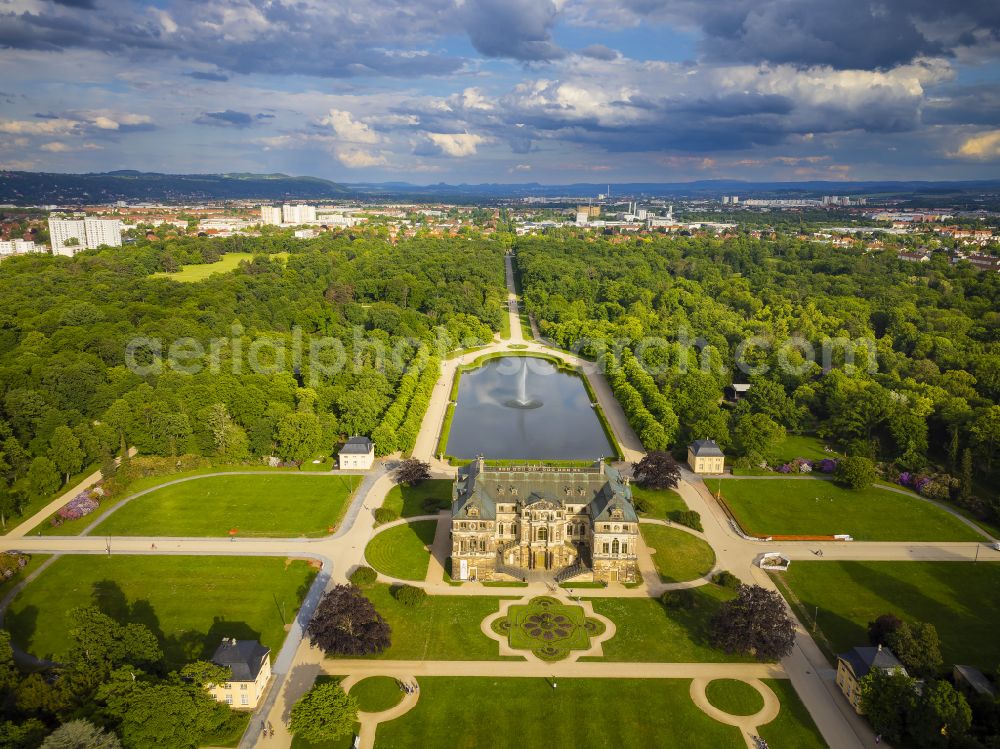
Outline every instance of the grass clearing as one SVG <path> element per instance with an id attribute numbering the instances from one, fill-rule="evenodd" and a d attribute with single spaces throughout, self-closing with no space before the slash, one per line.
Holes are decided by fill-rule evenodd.
<path id="1" fill-rule="evenodd" d="M 426 577 L 430 559 L 430 550 L 437 526 L 437 520 L 422 520 L 392 527 L 375 535 L 368 544 L 365 550 L 365 558 L 370 566 L 385 575 L 402 580 L 423 581 Z"/>
<path id="2" fill-rule="evenodd" d="M 404 518 L 437 513 L 439 510 L 451 508 L 453 481 L 446 479 L 428 479 L 414 486 L 405 486 L 399 485 L 392 487 L 386 496 L 382 506 L 393 510 L 400 516 Z"/>
<path id="3" fill-rule="evenodd" d="M 687 505 L 678 493 L 671 489 L 646 489 L 632 483 L 631 487 L 634 503 L 639 516 L 657 519 L 666 519 L 668 513 L 677 510 L 684 511 L 688 509 Z"/>
<path id="4" fill-rule="evenodd" d="M 804 478 L 800 479 L 707 479 L 706 484 L 713 493 L 721 486 L 723 498 L 746 531 L 759 536 L 778 535 L 804 535 L 811 536 L 849 534 L 857 540 L 900 541 L 981 541 L 982 536 L 953 515 L 918 497 L 875 487 L 860 491 L 843 488 L 828 480 Z"/>
<path id="5" fill-rule="evenodd" d="M 52 555 L 38 554 L 30 554 L 28 562 L 25 567 L 21 568 L 10 578 L 5 580 L 0 579 L 0 599 L 4 596 L 14 587 L 31 574 Z"/>
<path id="6" fill-rule="evenodd" d="M 818 627 L 836 653 L 867 642 L 867 624 L 881 614 L 892 613 L 907 621 L 923 621 L 933 623 L 940 637 L 942 654 L 947 665 L 958 663 L 973 665 L 991 674 L 1000 660 L 1000 640 L 996 636 L 996 623 L 1000 618 L 1000 562 L 906 562 L 795 561 L 787 572 L 772 575 L 779 585 L 787 585 L 800 603 L 799 610 L 804 625 L 811 628 L 818 607 Z M 1000 552 L 985 552 L 1000 558 Z"/>
<path id="7" fill-rule="evenodd" d="M 179 282 L 190 283 L 201 281 L 212 275 L 231 272 L 237 268 L 241 262 L 253 260 L 254 253 L 238 252 L 229 252 L 221 256 L 219 260 L 213 263 L 193 264 L 182 265 L 180 270 L 172 273 L 162 272 L 152 274 L 150 278 L 168 278 Z M 284 252 L 269 254 L 269 259 L 286 261 L 290 253 Z"/>
<path id="8" fill-rule="evenodd" d="M 363 592 L 392 627 L 391 646 L 377 658 L 381 659 L 416 660 L 521 660 L 517 658 L 500 658 L 498 642 L 484 635 L 479 626 L 485 617 L 498 611 L 501 598 L 489 596 L 430 596 L 421 604 L 412 608 L 404 606 L 393 598 L 388 585 L 378 584 Z"/>
<path id="9" fill-rule="evenodd" d="M 318 537 L 325 535 L 341 521 L 351 496 L 361 479 L 355 476 L 265 475 L 210 476 L 163 487 L 131 501 L 119 509 L 93 531 L 98 535 L 225 536 L 235 527 L 242 536 L 290 537 L 295 536 Z"/>
<path id="10" fill-rule="evenodd" d="M 379 724 L 375 745 L 385 749 L 424 747 L 475 749 L 518 747 L 543 747 L 585 749 L 611 747 L 712 747 L 716 749 L 742 749 L 745 745 L 738 729 L 718 723 L 699 710 L 689 699 L 689 680 L 605 679 L 559 679 L 555 684 L 548 678 L 420 677 L 420 699 L 411 711 L 391 722 Z"/>
<path id="11" fill-rule="evenodd" d="M 653 561 L 663 582 L 684 582 L 702 577 L 710 572 L 714 567 L 716 558 L 712 547 L 699 537 L 678 529 L 649 523 L 641 523 L 640 528 L 643 539 L 651 552 Z"/>
<path id="12" fill-rule="evenodd" d="M 707 684 L 705 692 L 708 701 L 715 707 L 731 715 L 740 716 L 748 716 L 756 714 L 764 707 L 764 698 L 758 690 L 746 682 L 736 679 L 714 679 Z"/>
<path id="13" fill-rule="evenodd" d="M 590 600 L 596 613 L 606 616 L 616 624 L 616 634 L 603 644 L 604 659 L 585 657 L 580 660 L 601 660 L 631 662 L 751 662 L 749 657 L 731 656 L 710 646 L 707 636 L 709 620 L 724 600 L 734 597 L 732 592 L 714 585 L 706 585 L 693 589 L 695 607 L 686 610 L 666 609 L 657 598 L 595 598 Z"/>
<path id="14" fill-rule="evenodd" d="M 354 684 L 349 690 L 349 694 L 357 699 L 360 711 L 369 712 L 381 712 L 396 706 L 403 699 L 403 693 L 396 679 L 385 676 L 367 677 Z"/>
<path id="15" fill-rule="evenodd" d="M 95 605 L 118 621 L 143 623 L 151 628 L 160 641 L 170 667 L 177 667 L 191 660 L 210 657 L 224 635 L 244 639 L 259 639 L 276 654 L 285 638 L 285 622 L 292 622 L 316 571 L 307 561 L 262 557 L 183 556 L 67 555 L 58 559 L 16 597 L 5 615 L 5 625 L 18 645 L 36 656 L 63 656 L 68 646 L 69 611 L 78 606 Z"/>

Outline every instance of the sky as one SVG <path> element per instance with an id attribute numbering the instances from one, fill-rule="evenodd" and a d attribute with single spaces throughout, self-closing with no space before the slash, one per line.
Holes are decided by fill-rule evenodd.
<path id="1" fill-rule="evenodd" d="M 0 0 L 0 169 L 69 172 L 129 169 L 175 173 L 278 172 L 350 182 L 477 183 L 670 182 L 709 179 L 782 180 L 975 179 L 1000 178 L 1000 3 L 995 0 L 250 0 L 160 0 L 144 3 L 115 0 Z"/>

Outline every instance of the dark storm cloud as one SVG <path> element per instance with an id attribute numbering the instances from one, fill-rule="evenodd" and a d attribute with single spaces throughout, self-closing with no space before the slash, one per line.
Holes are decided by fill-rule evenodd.
<path id="1" fill-rule="evenodd" d="M 550 30 L 555 21 L 557 11 L 551 0 L 467 0 L 459 10 L 463 26 L 475 48 L 486 57 L 510 58 L 527 62 L 548 61 L 564 57 L 565 53 L 552 41 Z"/>
<path id="2" fill-rule="evenodd" d="M 935 92 L 924 105 L 922 113 L 923 123 L 929 125 L 955 125 L 970 124 L 1000 127 L 1000 88 L 994 84 L 980 84 L 971 86 L 949 87 Z"/>
<path id="3" fill-rule="evenodd" d="M 96 2 L 93 0 L 52 0 L 55 4 L 73 8 L 90 9 L 96 8 Z"/>
<path id="4" fill-rule="evenodd" d="M 300 74 L 328 77 L 380 75 L 408 78 L 453 73 L 465 64 L 464 59 L 425 49 L 440 35 L 454 9 L 452 0 L 428 0 L 415 6 L 402 0 L 388 0 L 375 6 L 361 0 L 346 0 L 332 6 L 276 2 L 223 3 L 211 1 L 197 4 L 175 3 L 159 7 L 122 3 L 114 13 L 94 14 L 79 6 L 54 6 L 44 13 L 0 13 L 0 47 L 57 51 L 78 48 L 125 55 L 134 60 L 162 60 L 164 55 L 211 64 L 228 73 L 289 75 Z M 212 74 L 195 72 L 187 75 L 207 81 Z"/>
<path id="5" fill-rule="evenodd" d="M 227 110 L 216 112 L 205 112 L 193 121 L 198 124 L 226 127 L 246 128 L 254 124 L 255 118 L 252 114 L 227 109 Z"/>
<path id="6" fill-rule="evenodd" d="M 765 62 L 804 65 L 828 65 L 840 69 L 887 69 L 923 56 L 952 55 L 958 47 L 996 44 L 1000 37 L 1000 4 L 994 0 L 963 0 L 959 3 L 930 0 L 740 0 L 714 4 L 697 0 L 623 0 L 623 9 L 640 18 L 697 25 L 705 35 L 700 48 L 709 59 L 755 63 Z"/>

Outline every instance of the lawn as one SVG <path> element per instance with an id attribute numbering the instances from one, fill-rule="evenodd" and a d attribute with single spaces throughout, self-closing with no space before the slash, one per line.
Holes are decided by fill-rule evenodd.
<path id="1" fill-rule="evenodd" d="M 875 487 L 860 491 L 843 488 L 831 481 L 805 478 L 801 479 L 733 479 L 707 480 L 706 485 L 714 493 L 721 484 L 723 497 L 746 532 L 757 535 L 822 535 L 849 534 L 858 540 L 903 541 L 978 541 L 983 537 L 957 518 L 936 506 L 915 496 L 897 493 Z"/>
<path id="2" fill-rule="evenodd" d="M 0 598 L 6 595 L 10 590 L 36 570 L 51 555 L 39 554 L 30 554 L 28 562 L 25 567 L 21 568 L 10 578 L 5 580 L 0 577 Z"/>
<path id="3" fill-rule="evenodd" d="M 732 597 L 732 592 L 710 584 L 693 589 L 696 606 L 687 610 L 667 609 L 655 598 L 600 598 L 590 599 L 595 612 L 611 619 L 616 625 L 616 634 L 602 645 L 605 659 L 611 661 L 636 662 L 745 662 L 753 660 L 747 657 L 731 656 L 714 648 L 707 642 L 708 621 L 724 600 Z M 585 656 L 584 660 L 595 660 Z"/>
<path id="4" fill-rule="evenodd" d="M 355 684 L 350 689 L 349 694 L 357 699 L 360 711 L 369 712 L 380 712 L 390 709 L 399 703 L 403 697 L 403 693 L 396 679 L 385 676 L 376 676 L 363 679 Z"/>
<path id="5" fill-rule="evenodd" d="M 640 527 L 643 539 L 649 548 L 658 573 L 663 582 L 682 582 L 696 579 L 709 573 L 715 565 L 715 555 L 711 546 L 699 537 L 678 529 L 644 522 Z"/>
<path id="6" fill-rule="evenodd" d="M 992 674 L 1000 661 L 1000 640 L 996 633 L 996 623 L 1000 618 L 1000 562 L 871 562 L 795 561 L 786 573 L 774 573 L 775 582 L 787 584 L 801 604 L 799 608 L 804 624 L 811 627 L 818 606 L 818 627 L 829 641 L 834 652 L 841 652 L 857 645 L 867 645 L 866 624 L 884 613 L 893 613 L 905 620 L 930 622 L 937 628 L 946 665 L 958 663 L 973 665 Z"/>
<path id="7" fill-rule="evenodd" d="M 70 627 L 68 612 L 78 606 L 95 605 L 119 621 L 143 623 L 150 627 L 160 640 L 170 666 L 175 667 L 194 659 L 210 657 L 223 636 L 260 640 L 275 656 L 285 637 L 284 622 L 291 622 L 316 572 L 307 562 L 264 557 L 116 556 L 80 555 L 60 557 L 16 597 L 6 615 L 4 624 L 18 644 L 35 655 L 62 657 L 69 643 L 65 633 Z"/>
<path id="8" fill-rule="evenodd" d="M 716 679 L 709 682 L 705 690 L 708 701 L 715 707 L 731 715 L 742 716 L 754 715 L 764 707 L 763 697 L 757 689 L 742 680 L 734 679 Z"/>
<path id="9" fill-rule="evenodd" d="M 453 481 L 446 479 L 425 480 L 414 486 L 395 486 L 388 492 L 382 506 L 393 510 L 401 517 L 411 517 L 436 513 L 442 509 L 448 509 L 451 505 Z"/>
<path id="10" fill-rule="evenodd" d="M 424 747 L 474 749 L 536 747 L 584 749 L 611 747 L 712 747 L 716 749 L 742 749 L 745 745 L 738 729 L 718 723 L 699 710 L 689 698 L 689 680 L 607 679 L 559 679 L 555 684 L 548 678 L 420 677 L 420 698 L 414 708 L 403 716 L 378 727 L 375 744 L 381 749 Z"/>
<path id="11" fill-rule="evenodd" d="M 341 519 L 360 478 L 355 476 L 273 475 L 249 475 L 209 476 L 163 487 L 126 503 L 92 532 L 99 535 L 225 536 L 235 527 L 242 536 L 290 537 L 295 536 L 319 537 L 327 534 Z"/>
<path id="12" fill-rule="evenodd" d="M 688 509 L 687 505 L 676 491 L 669 489 L 658 490 L 654 489 L 646 489 L 634 484 L 631 486 L 633 499 L 638 513 L 641 517 L 646 517 L 658 519 L 666 519 L 668 512 L 679 510 L 683 511 Z"/>
<path id="13" fill-rule="evenodd" d="M 214 274 L 231 272 L 236 269 L 241 262 L 253 260 L 254 254 L 241 252 L 228 252 L 217 261 L 213 263 L 183 265 L 179 271 L 171 273 L 163 272 L 152 274 L 151 278 L 169 278 L 176 281 L 189 283 L 201 281 Z M 269 254 L 270 259 L 285 261 L 288 256 L 288 252 Z"/>
<path id="14" fill-rule="evenodd" d="M 391 646 L 378 657 L 385 659 L 414 660 L 509 660 L 499 657 L 499 644 L 481 632 L 480 623 L 485 617 L 498 611 L 500 598 L 483 596 L 430 596 L 421 604 L 413 609 L 398 603 L 392 596 L 388 585 L 378 584 L 363 591 L 392 628 Z"/>
<path id="15" fill-rule="evenodd" d="M 786 680 L 764 680 L 765 684 L 771 688 L 781 703 L 781 708 L 777 717 L 771 722 L 758 728 L 758 734 L 773 747 L 793 747 L 797 749 L 826 749 L 827 745 L 790 681 Z"/>
<path id="16" fill-rule="evenodd" d="M 394 578 L 406 580 L 423 581 L 426 577 L 430 559 L 429 548 L 433 542 L 437 525 L 437 520 L 422 520 L 392 527 L 375 535 L 368 544 L 365 550 L 365 556 L 368 564 L 381 573 Z"/>

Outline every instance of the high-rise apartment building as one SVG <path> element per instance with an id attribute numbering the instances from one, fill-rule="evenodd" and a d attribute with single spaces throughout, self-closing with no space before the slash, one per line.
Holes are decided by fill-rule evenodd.
<path id="1" fill-rule="evenodd" d="M 296 205 L 286 204 L 282 206 L 282 218 L 284 223 L 289 224 L 298 224 L 316 221 L 316 210 L 314 206 L 303 204 Z"/>
<path id="2" fill-rule="evenodd" d="M 275 206 L 261 206 L 261 215 L 262 223 L 268 225 L 280 225 L 282 222 L 282 208 Z"/>
<path id="3" fill-rule="evenodd" d="M 82 250 L 96 248 L 102 246 L 121 246 L 121 221 L 116 219 L 106 219 L 88 218 L 67 220 L 63 219 L 50 218 L 48 222 L 52 249 L 53 254 L 72 256 Z"/>

